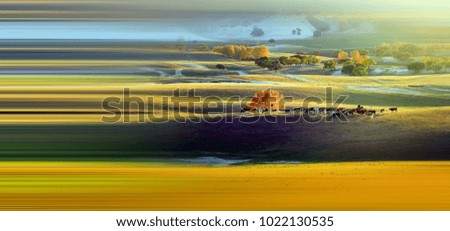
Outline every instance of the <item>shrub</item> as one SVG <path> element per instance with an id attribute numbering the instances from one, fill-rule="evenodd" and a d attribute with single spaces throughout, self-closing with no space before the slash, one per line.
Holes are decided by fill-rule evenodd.
<path id="1" fill-rule="evenodd" d="M 323 69 L 329 69 L 331 71 L 335 70 L 337 66 L 337 62 L 334 60 L 329 60 L 325 62 L 324 63 Z"/>
<path id="2" fill-rule="evenodd" d="M 411 70 L 417 72 L 421 71 L 421 70 L 425 69 L 425 63 L 421 62 L 414 62 L 412 63 L 407 66 L 408 70 Z"/>

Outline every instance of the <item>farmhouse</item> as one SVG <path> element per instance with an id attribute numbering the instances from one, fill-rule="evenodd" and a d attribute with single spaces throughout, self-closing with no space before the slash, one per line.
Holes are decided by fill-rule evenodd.
<path id="1" fill-rule="evenodd" d="M 263 90 L 257 93 L 253 96 L 252 102 L 247 105 L 247 109 L 251 111 L 259 110 L 266 111 L 277 111 L 284 108 L 284 101 L 283 96 L 280 92 L 273 90 L 269 88 L 270 89 Z"/>

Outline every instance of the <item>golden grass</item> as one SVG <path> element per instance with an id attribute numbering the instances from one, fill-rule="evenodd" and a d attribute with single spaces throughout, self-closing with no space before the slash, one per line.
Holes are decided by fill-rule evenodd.
<path id="1" fill-rule="evenodd" d="M 370 162 L 282 165 L 263 165 L 224 167 L 181 166 L 156 163 L 126 162 L 0 162 L 0 210 L 7 210 L 450 210 L 450 162 Z"/>

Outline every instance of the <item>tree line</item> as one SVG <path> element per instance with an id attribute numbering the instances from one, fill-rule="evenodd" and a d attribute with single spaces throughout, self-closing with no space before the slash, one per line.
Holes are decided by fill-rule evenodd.
<path id="1" fill-rule="evenodd" d="M 264 45 L 260 46 L 250 47 L 239 45 L 228 45 L 224 46 L 217 46 L 210 49 L 214 52 L 222 54 L 230 58 L 232 58 L 240 60 L 253 60 L 258 59 L 262 57 L 269 57 L 270 53 L 268 47 Z"/>
<path id="2" fill-rule="evenodd" d="M 412 71 L 419 72 L 425 69 L 431 71 L 441 72 L 445 71 L 450 68 L 450 58 L 442 57 L 437 57 L 427 56 L 422 58 L 421 62 L 413 62 L 407 66 L 408 69 Z"/>
<path id="3" fill-rule="evenodd" d="M 423 50 L 423 48 L 419 46 L 414 44 L 402 43 L 396 43 L 392 44 L 384 43 L 376 47 L 374 51 L 377 56 L 380 57 L 393 57 L 399 59 L 397 60 L 406 61 L 411 61 L 412 57 L 417 57 Z"/>
<path id="4" fill-rule="evenodd" d="M 283 66 L 296 66 L 304 64 L 309 65 L 313 65 L 321 61 L 318 57 L 314 56 L 293 55 L 293 56 L 288 57 L 286 56 L 282 56 L 277 59 L 273 59 L 273 60 L 268 57 L 263 57 L 256 59 L 255 60 L 255 64 L 263 68 L 266 68 L 271 71 L 275 71 L 275 72 L 283 68 Z"/>

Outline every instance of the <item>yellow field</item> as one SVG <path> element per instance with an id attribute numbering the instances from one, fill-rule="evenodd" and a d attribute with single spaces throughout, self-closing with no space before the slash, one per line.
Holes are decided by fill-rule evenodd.
<path id="1" fill-rule="evenodd" d="M 287 165 L 261 165 L 226 167 L 179 166 L 159 163 L 125 162 L 0 162 L 0 210 L 450 210 L 450 162 L 366 162 Z"/>

